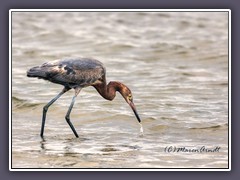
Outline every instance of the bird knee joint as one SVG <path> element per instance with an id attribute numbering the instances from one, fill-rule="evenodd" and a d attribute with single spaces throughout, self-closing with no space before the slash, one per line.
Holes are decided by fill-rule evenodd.
<path id="1" fill-rule="evenodd" d="M 69 116 L 65 116 L 66 121 L 69 122 L 70 120 Z"/>
<path id="2" fill-rule="evenodd" d="M 43 109 L 43 110 L 45 113 L 48 109 L 48 107 L 44 106 Z"/>

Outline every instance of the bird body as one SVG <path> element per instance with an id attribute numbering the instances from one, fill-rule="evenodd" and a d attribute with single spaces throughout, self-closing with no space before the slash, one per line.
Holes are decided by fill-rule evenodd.
<path id="1" fill-rule="evenodd" d="M 80 92 L 82 88 L 89 86 L 93 86 L 99 93 L 102 97 L 108 100 L 113 100 L 116 95 L 116 90 L 122 95 L 125 100 L 130 106 L 139 122 L 140 123 L 141 121 L 139 116 L 134 105 L 131 90 L 127 86 L 122 83 L 116 81 L 112 81 L 107 84 L 106 81 L 106 69 L 100 61 L 90 58 L 67 58 L 65 59 L 57 60 L 45 63 L 41 65 L 32 68 L 27 71 L 27 77 L 36 77 L 42 79 L 47 80 L 54 83 L 63 85 L 64 87 L 62 91 L 46 105 L 44 106 L 42 120 L 41 137 L 43 137 L 44 128 L 47 110 L 58 98 L 66 92 L 71 89 L 75 89 L 75 94 L 73 98 L 65 118 L 67 122 L 71 128 L 76 137 L 79 137 L 75 129 L 70 120 L 70 114 L 76 98 Z"/>
<path id="2" fill-rule="evenodd" d="M 47 62 L 41 65 L 42 66 L 37 66 L 30 69 L 27 74 L 28 77 L 36 77 L 50 81 L 54 83 L 60 84 L 66 87 L 72 88 L 79 87 L 84 88 L 82 87 L 90 86 L 95 84 L 99 81 L 101 81 L 105 80 L 105 69 L 102 63 L 99 61 L 93 59 L 85 58 L 68 58 L 66 59 L 56 60 L 51 62 Z"/>

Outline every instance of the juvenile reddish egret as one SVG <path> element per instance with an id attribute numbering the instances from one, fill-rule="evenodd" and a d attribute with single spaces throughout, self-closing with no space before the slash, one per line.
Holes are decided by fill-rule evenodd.
<path id="1" fill-rule="evenodd" d="M 63 94 L 71 89 L 75 89 L 75 94 L 72 99 L 70 106 L 66 114 L 65 118 L 76 137 L 79 137 L 73 125 L 70 120 L 70 114 L 77 96 L 80 92 L 82 88 L 89 86 L 93 86 L 98 92 L 102 97 L 108 100 L 113 100 L 116 95 L 116 90 L 120 93 L 132 109 L 140 125 L 140 130 L 142 134 L 143 131 L 140 118 L 136 110 L 136 108 L 133 102 L 133 99 L 131 91 L 127 86 L 121 83 L 116 81 L 112 81 L 107 84 L 106 81 L 106 72 L 105 68 L 101 62 L 97 60 L 88 58 L 66 58 L 68 59 L 63 59 L 45 63 L 40 66 L 33 67 L 27 71 L 27 77 L 36 77 L 42 79 L 47 80 L 54 83 L 60 84 L 64 86 L 63 90 L 54 98 L 50 102 L 44 106 L 43 110 L 41 132 L 41 137 L 43 137 L 46 115 L 49 107 Z"/>

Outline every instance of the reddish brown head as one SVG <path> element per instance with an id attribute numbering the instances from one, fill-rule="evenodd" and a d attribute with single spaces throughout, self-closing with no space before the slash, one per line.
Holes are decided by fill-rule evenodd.
<path id="1" fill-rule="evenodd" d="M 131 91 L 127 86 L 123 84 L 118 82 L 119 83 L 118 88 L 119 89 L 115 89 L 121 94 L 125 100 L 129 105 L 132 109 L 136 117 L 140 124 L 141 120 L 138 114 L 135 106 L 133 102 L 133 97 Z"/>
<path id="2" fill-rule="evenodd" d="M 136 109 L 136 108 L 133 102 L 133 99 L 131 91 L 127 86 L 121 83 L 116 81 L 111 81 L 107 86 L 105 82 L 104 80 L 104 82 L 96 84 L 94 84 L 94 86 L 100 94 L 103 97 L 108 100 L 112 100 L 114 99 L 116 95 L 116 91 L 118 91 L 123 97 L 128 104 L 129 104 L 133 111 L 135 115 L 139 122 L 140 123 L 141 121 Z"/>

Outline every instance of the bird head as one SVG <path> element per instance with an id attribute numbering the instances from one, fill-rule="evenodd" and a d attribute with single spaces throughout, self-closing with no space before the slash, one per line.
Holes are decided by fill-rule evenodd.
<path id="1" fill-rule="evenodd" d="M 122 95 L 125 100 L 129 105 L 133 111 L 136 117 L 140 124 L 141 122 L 141 120 L 138 114 L 135 106 L 133 102 L 133 97 L 131 91 L 127 86 L 123 85 L 121 89 L 119 91 L 121 95 Z"/>

